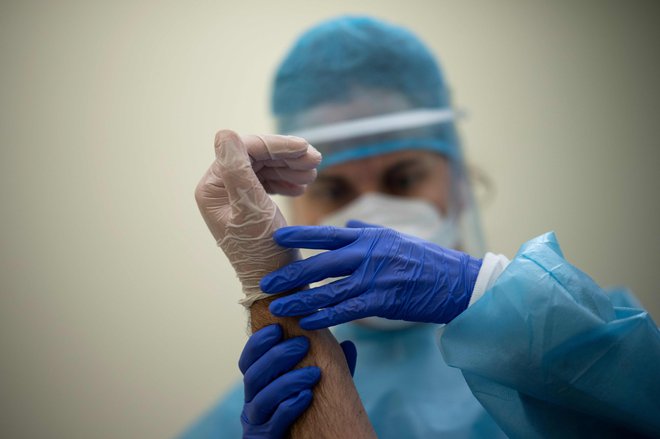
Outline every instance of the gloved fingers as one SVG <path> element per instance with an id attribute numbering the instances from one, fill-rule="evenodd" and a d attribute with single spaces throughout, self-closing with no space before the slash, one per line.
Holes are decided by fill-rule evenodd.
<path id="1" fill-rule="evenodd" d="M 222 179 L 217 161 L 214 161 L 197 184 L 195 191 L 195 198 L 200 209 L 211 203 L 216 205 L 215 201 L 222 201 L 224 206 L 227 201 L 227 193 Z"/>
<path id="2" fill-rule="evenodd" d="M 351 376 L 354 376 L 357 358 L 357 350 L 354 343 L 349 340 L 344 340 L 340 345 L 346 359 L 347 363 Z"/>
<path id="3" fill-rule="evenodd" d="M 258 162 L 269 160 L 276 160 L 288 158 L 297 158 L 303 156 L 306 152 L 309 145 L 305 139 L 293 136 L 267 134 L 265 135 L 242 135 L 241 138 L 247 149 L 249 155 L 253 161 Z"/>
<path id="4" fill-rule="evenodd" d="M 195 187 L 195 200 L 201 214 L 211 233 L 217 242 L 221 240 L 225 234 L 225 225 L 230 214 L 228 195 L 223 182 L 218 172 L 218 164 L 215 160 Z"/>
<path id="5" fill-rule="evenodd" d="M 343 252 L 339 250 L 324 252 L 310 257 L 306 259 L 294 262 L 264 276 L 260 282 L 260 287 L 264 292 L 269 294 L 285 292 L 300 288 L 308 284 L 328 278 L 345 276 L 351 274 L 363 261 L 362 255 L 357 252 Z"/>
<path id="6" fill-rule="evenodd" d="M 306 185 L 311 183 L 316 179 L 317 173 L 316 169 L 304 170 L 295 170 L 287 168 L 274 168 L 264 167 L 257 174 L 260 180 L 265 181 L 283 181 L 299 185 Z"/>
<path id="7" fill-rule="evenodd" d="M 333 250 L 344 247 L 358 239 L 362 232 L 361 229 L 341 228 L 330 226 L 289 226 L 278 229 L 273 236 L 276 242 L 283 247 L 296 248 L 319 249 Z"/>
<path id="8" fill-rule="evenodd" d="M 317 383 L 322 373 L 318 367 L 312 366 L 293 370 L 281 376 L 268 385 L 260 392 L 255 396 L 251 402 L 245 405 L 244 413 L 250 424 L 262 424 L 268 421 L 275 411 L 280 403 L 290 398 L 295 396 L 302 391 L 310 389 Z"/>
<path id="9" fill-rule="evenodd" d="M 383 226 L 378 225 L 364 222 L 359 220 L 349 220 L 346 224 L 347 229 L 348 228 L 382 228 Z"/>
<path id="10" fill-rule="evenodd" d="M 305 411 L 310 405 L 313 398 L 313 394 L 311 390 L 304 390 L 296 396 L 288 399 L 281 403 L 271 418 L 272 427 L 271 432 L 272 436 L 277 438 L 284 437 L 288 432 L 290 428 L 294 423 Z"/>
<path id="11" fill-rule="evenodd" d="M 289 371 L 304 358 L 309 349 L 309 340 L 305 337 L 301 336 L 288 339 L 277 344 L 269 350 L 252 364 L 245 372 L 244 377 L 245 402 L 250 402 L 262 389 L 276 378 Z"/>
<path id="12" fill-rule="evenodd" d="M 284 181 L 272 181 L 264 180 L 262 184 L 266 192 L 270 194 L 277 194 L 289 196 L 298 196 L 303 194 L 305 190 L 306 186 L 302 185 L 295 184 Z"/>
<path id="13" fill-rule="evenodd" d="M 322 308 L 330 307 L 347 299 L 355 296 L 361 293 L 360 285 L 356 285 L 355 280 L 350 276 L 318 287 L 302 291 L 280 298 L 272 302 L 269 307 L 271 313 L 277 316 L 298 316 L 310 314 Z"/>
<path id="14" fill-rule="evenodd" d="M 279 324 L 273 324 L 260 329 L 253 333 L 248 340 L 240 356 L 238 364 L 242 374 L 245 374 L 249 367 L 264 354 L 278 343 L 282 338 L 282 330 Z"/>
<path id="15" fill-rule="evenodd" d="M 241 136 L 250 157 L 253 169 L 267 193 L 291 196 L 297 196 L 303 193 L 306 185 L 314 181 L 317 174 L 316 168 L 322 159 L 320 153 L 302 138 L 291 136 L 269 135 L 258 136 L 254 135 Z"/>
<path id="16" fill-rule="evenodd" d="M 256 211 L 270 211 L 273 205 L 272 200 L 267 196 L 263 187 L 253 170 L 245 146 L 237 133 L 229 130 L 221 130 L 216 134 L 215 145 L 216 160 L 221 178 L 227 191 L 232 210 L 238 213 L 248 213 Z"/>
<path id="17" fill-rule="evenodd" d="M 369 316 L 376 315 L 370 308 L 368 301 L 362 296 L 357 296 L 340 303 L 333 307 L 323 309 L 317 312 L 302 318 L 299 322 L 300 327 L 306 330 L 314 330 L 333 326 Z"/>
<path id="18" fill-rule="evenodd" d="M 261 162 L 264 166 L 271 167 L 286 167 L 298 170 L 309 170 L 314 169 L 320 164 L 321 158 L 321 154 L 302 137 L 267 134 L 265 135 L 246 135 L 241 137 L 246 147 L 249 155 L 254 163 Z"/>

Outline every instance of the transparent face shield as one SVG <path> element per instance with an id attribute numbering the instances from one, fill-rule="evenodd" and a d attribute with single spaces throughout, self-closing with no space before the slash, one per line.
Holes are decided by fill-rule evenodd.
<path id="1" fill-rule="evenodd" d="M 323 154 L 323 160 L 319 168 L 320 174 L 325 169 L 338 164 L 399 151 L 416 150 L 430 151 L 441 154 L 448 159 L 451 171 L 450 196 L 446 221 L 451 223 L 455 231 L 456 238 L 453 247 L 477 257 L 482 257 L 484 253 L 484 243 L 479 220 L 478 210 L 456 132 L 455 121 L 461 114 L 450 108 L 415 109 L 317 126 L 295 132 L 291 134 L 305 138 Z"/>

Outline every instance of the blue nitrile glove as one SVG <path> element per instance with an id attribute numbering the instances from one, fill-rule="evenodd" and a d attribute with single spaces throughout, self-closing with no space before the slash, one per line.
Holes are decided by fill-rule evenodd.
<path id="1" fill-rule="evenodd" d="M 270 438 L 282 438 L 286 436 L 290 427 L 312 402 L 312 387 L 318 382 L 321 373 L 319 368 L 313 366 L 293 369 L 305 356 L 309 349 L 309 340 L 305 337 L 296 337 L 284 340 L 281 327 L 275 324 L 263 328 L 253 334 L 248 340 L 239 359 L 239 367 L 244 376 L 245 403 L 241 416 L 244 439 Z M 340 343 L 352 376 L 354 371 L 357 353 L 352 341 Z"/>
<path id="2" fill-rule="evenodd" d="M 277 299 L 270 304 L 270 311 L 277 316 L 306 316 L 299 321 L 303 329 L 318 329 L 370 316 L 377 316 L 398 320 L 421 322 L 447 323 L 467 308 L 482 261 L 459 251 L 444 248 L 429 242 L 385 228 L 372 226 L 352 220 L 347 228 L 324 226 L 301 226 L 283 227 L 275 232 L 274 239 L 280 246 L 330 250 L 318 255 L 292 263 L 265 276 L 260 283 L 261 289 L 269 294 L 292 290 L 328 278 L 347 276 L 334 282 Z"/>

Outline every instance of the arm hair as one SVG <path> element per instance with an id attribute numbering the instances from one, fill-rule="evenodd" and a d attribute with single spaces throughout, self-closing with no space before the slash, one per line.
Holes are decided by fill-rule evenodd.
<path id="1" fill-rule="evenodd" d="M 297 366 L 301 367 L 314 365 L 320 368 L 322 372 L 321 378 L 313 390 L 313 399 L 310 406 L 291 428 L 290 437 L 296 439 L 377 438 L 355 387 L 342 350 L 337 341 L 328 329 L 306 331 L 300 328 L 296 318 L 277 318 L 268 311 L 268 305 L 276 298 L 268 298 L 254 303 L 250 309 L 252 332 L 270 324 L 277 323 L 281 325 L 285 338 L 303 335 L 310 339 L 310 352 Z"/>

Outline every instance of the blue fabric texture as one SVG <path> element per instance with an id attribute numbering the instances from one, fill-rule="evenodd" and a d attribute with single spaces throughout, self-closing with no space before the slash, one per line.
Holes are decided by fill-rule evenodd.
<path id="1" fill-rule="evenodd" d="M 548 233 L 526 243 L 490 290 L 477 302 L 447 326 L 441 339 L 441 350 L 449 365 L 460 368 L 474 394 L 511 438 L 555 437 L 633 437 L 637 435 L 660 436 L 660 332 L 648 313 L 640 309 L 614 306 L 603 290 L 590 278 L 565 260 L 554 234 Z M 616 302 L 627 305 L 634 302 L 619 290 L 614 296 Z"/>
<path id="2" fill-rule="evenodd" d="M 349 101 L 354 87 L 396 91 L 407 97 L 413 107 L 439 108 L 449 106 L 449 98 L 441 70 L 433 55 L 421 41 L 408 30 L 371 17 L 359 16 L 344 16 L 329 20 L 317 25 L 300 36 L 280 65 L 275 76 L 272 99 L 272 112 L 280 120 L 329 102 Z M 284 131 L 300 128 L 286 125 L 283 121 L 279 127 Z"/>
<path id="3" fill-rule="evenodd" d="M 244 403 L 244 387 L 242 382 L 237 382 L 234 386 L 215 403 L 210 410 L 209 410 L 197 420 L 178 437 L 181 439 L 212 439 L 225 438 L 238 439 L 242 438 L 243 432 L 241 421 L 241 415 Z"/>
<path id="4" fill-rule="evenodd" d="M 319 24 L 302 35 L 287 54 L 276 72 L 272 97 L 272 111 L 276 119 L 279 132 L 287 134 L 310 127 L 303 114 L 318 106 L 339 103 L 351 103 L 355 96 L 365 92 L 374 91 L 385 99 L 394 95 L 403 97 L 406 103 L 394 107 L 377 99 L 371 102 L 370 116 L 418 108 L 450 108 L 451 101 L 442 71 L 434 56 L 422 42 L 410 31 L 374 18 L 358 16 L 342 16 Z M 420 149 L 438 152 L 459 161 L 461 150 L 454 123 L 440 123 L 434 125 L 391 132 L 314 145 L 324 156 L 319 169 L 344 162 L 401 150 Z"/>

